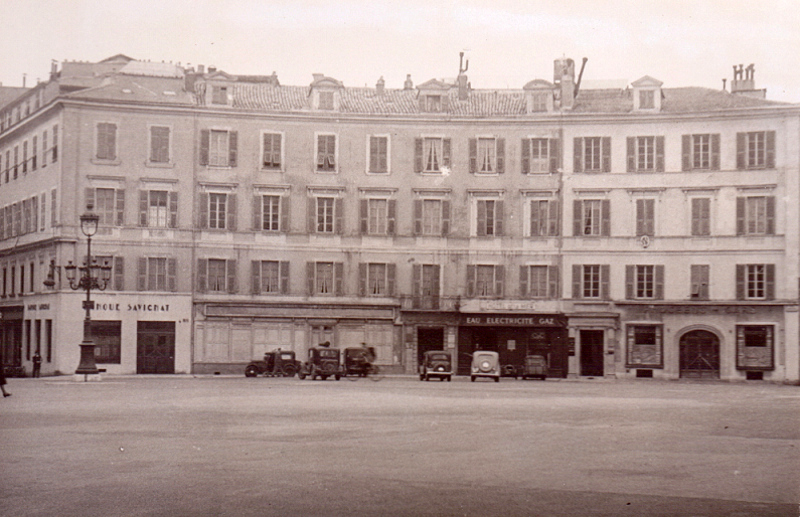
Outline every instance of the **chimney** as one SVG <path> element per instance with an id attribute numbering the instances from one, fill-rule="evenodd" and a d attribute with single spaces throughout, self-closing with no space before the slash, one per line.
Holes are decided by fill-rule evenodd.
<path id="1" fill-rule="evenodd" d="M 468 69 L 469 63 L 468 59 L 466 62 L 466 66 L 464 66 L 463 58 L 464 56 L 464 52 L 460 52 L 459 73 L 457 77 L 458 97 L 460 101 L 468 100 L 469 88 L 468 78 L 466 72 Z"/>
<path id="2" fill-rule="evenodd" d="M 723 86 L 722 90 L 725 91 L 726 91 L 726 83 L 727 79 L 725 78 L 723 78 L 722 81 Z"/>
<path id="3" fill-rule="evenodd" d="M 406 81 L 405 79 L 404 86 L 404 90 L 409 90 L 413 89 L 413 83 L 411 79 L 411 74 L 407 74 Z"/>
<path id="4" fill-rule="evenodd" d="M 314 73 L 312 74 L 313 80 L 312 82 L 316 82 L 321 80 L 324 78 L 324 74 L 320 73 Z"/>
<path id="5" fill-rule="evenodd" d="M 379 95 L 383 95 L 385 88 L 385 82 L 383 77 L 381 76 L 377 82 L 376 85 L 376 90 Z"/>
<path id="6" fill-rule="evenodd" d="M 58 62 L 55 60 L 51 60 L 50 80 L 55 80 L 57 76 L 57 72 Z"/>
<path id="7" fill-rule="evenodd" d="M 198 74 L 204 75 L 205 73 L 205 66 L 202 64 L 198 64 L 197 70 Z"/>
<path id="8" fill-rule="evenodd" d="M 213 74 L 218 69 L 214 66 L 209 66 L 208 68 L 208 72 L 209 74 Z"/>
<path id="9" fill-rule="evenodd" d="M 731 93 L 739 94 L 762 99 L 766 99 L 766 89 L 756 89 L 754 77 L 755 69 L 754 64 L 750 64 L 745 68 L 743 64 L 733 66 L 734 77 L 731 83 Z"/>
<path id="10" fill-rule="evenodd" d="M 572 109 L 575 97 L 575 79 L 574 60 L 567 58 L 561 58 L 554 61 L 554 82 L 560 87 L 561 95 L 561 109 Z"/>

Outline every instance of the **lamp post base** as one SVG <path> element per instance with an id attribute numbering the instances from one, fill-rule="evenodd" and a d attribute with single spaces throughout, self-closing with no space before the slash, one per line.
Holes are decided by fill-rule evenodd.
<path id="1" fill-rule="evenodd" d="M 88 380 L 88 376 L 96 376 L 99 381 L 99 370 L 96 365 L 95 358 L 95 344 L 89 339 L 84 339 L 84 341 L 80 343 L 81 351 L 80 362 L 76 371 L 75 372 L 76 379 L 80 376 L 84 377 L 84 380 Z"/>
<path id="2" fill-rule="evenodd" d="M 98 382 L 102 380 L 100 373 L 92 374 L 82 374 L 75 373 L 73 376 L 73 382 Z"/>

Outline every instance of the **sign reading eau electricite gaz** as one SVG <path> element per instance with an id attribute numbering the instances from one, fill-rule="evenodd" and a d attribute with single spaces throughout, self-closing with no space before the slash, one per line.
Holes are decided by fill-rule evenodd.
<path id="1" fill-rule="evenodd" d="M 467 326 L 484 326 L 507 327 L 566 327 L 567 323 L 566 316 L 559 314 L 508 315 L 496 314 L 467 314 L 462 316 L 462 325 Z"/>

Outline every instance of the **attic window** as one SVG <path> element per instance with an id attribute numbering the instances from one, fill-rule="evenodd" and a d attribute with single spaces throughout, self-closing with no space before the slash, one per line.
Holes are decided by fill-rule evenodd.
<path id="1" fill-rule="evenodd" d="M 334 91 L 319 91 L 319 110 L 334 110 Z"/>
<path id="2" fill-rule="evenodd" d="M 228 90 L 227 86 L 212 86 L 212 103 L 217 104 L 228 105 Z"/>
<path id="3" fill-rule="evenodd" d="M 639 93 L 639 109 L 655 109 L 655 90 L 640 90 Z"/>
<path id="4" fill-rule="evenodd" d="M 442 104 L 441 95 L 427 95 L 425 103 L 425 111 L 430 112 L 442 112 Z"/>
<path id="5" fill-rule="evenodd" d="M 532 94 L 531 99 L 531 112 L 544 112 L 548 111 L 548 96 L 549 92 L 537 92 Z"/>

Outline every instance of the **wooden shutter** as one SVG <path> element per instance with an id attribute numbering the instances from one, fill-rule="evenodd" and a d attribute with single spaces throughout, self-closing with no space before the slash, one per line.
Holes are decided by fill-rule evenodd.
<path id="1" fill-rule="evenodd" d="M 290 261 L 280 261 L 279 265 L 280 279 L 280 289 L 282 294 L 289 294 L 290 265 Z"/>
<path id="2" fill-rule="evenodd" d="M 548 140 L 548 149 L 550 164 L 550 173 L 558 173 L 561 166 L 561 139 L 557 138 L 553 138 Z"/>
<path id="3" fill-rule="evenodd" d="M 387 266 L 387 296 L 396 296 L 396 264 L 390 262 Z"/>
<path id="4" fill-rule="evenodd" d="M 504 295 L 505 269 L 503 265 L 495 265 L 494 270 L 495 278 L 494 297 L 498 298 L 502 298 Z"/>
<path id="5" fill-rule="evenodd" d="M 494 204 L 495 208 L 495 221 L 494 236 L 504 236 L 504 204 L 503 200 L 496 200 Z"/>
<path id="6" fill-rule="evenodd" d="M 387 231 L 388 235 L 395 235 L 396 229 L 396 200 L 390 199 L 388 202 L 388 210 Z"/>
<path id="7" fill-rule="evenodd" d="M 178 192 L 168 192 L 169 214 L 170 217 L 169 222 L 169 228 L 177 228 L 178 224 Z"/>
<path id="8" fill-rule="evenodd" d="M 422 235 L 422 218 L 423 204 L 423 200 L 418 199 L 414 201 L 414 223 L 413 230 L 415 235 Z"/>
<path id="9" fill-rule="evenodd" d="M 708 300 L 708 294 L 709 270 L 709 265 L 696 265 L 692 264 L 690 268 L 690 275 L 691 287 L 690 298 L 700 300 Z"/>
<path id="10" fill-rule="evenodd" d="M 237 260 L 231 259 L 226 261 L 226 277 L 227 275 L 226 284 L 228 294 L 235 294 L 238 290 L 238 279 L 237 275 L 236 266 Z"/>
<path id="11" fill-rule="evenodd" d="M 254 195 L 252 201 L 252 230 L 259 231 L 263 230 L 263 219 L 262 215 L 263 201 L 263 195 Z"/>
<path id="12" fill-rule="evenodd" d="M 626 291 L 626 299 L 630 300 L 635 298 L 635 265 L 625 265 Z"/>
<path id="13" fill-rule="evenodd" d="M 334 274 L 335 296 L 344 296 L 344 291 L 343 287 L 344 283 L 343 272 L 343 262 L 334 262 Z"/>
<path id="14" fill-rule="evenodd" d="M 450 232 L 451 210 L 451 202 L 448 200 L 442 200 L 442 236 L 447 236 Z"/>
<path id="15" fill-rule="evenodd" d="M 476 204 L 477 210 L 477 236 L 486 236 L 486 224 L 487 208 L 487 204 L 485 200 L 477 200 Z"/>
<path id="16" fill-rule="evenodd" d="M 289 233 L 290 229 L 290 205 L 291 199 L 289 195 L 285 195 L 280 197 L 280 206 L 281 214 L 280 227 L 280 231 L 284 233 Z"/>
<path id="17" fill-rule="evenodd" d="M 140 190 L 139 209 L 139 226 L 143 227 L 147 227 L 148 223 L 148 209 L 149 191 L 145 190 Z"/>
<path id="18" fill-rule="evenodd" d="M 226 195 L 227 201 L 227 220 L 226 224 L 229 231 L 236 231 L 237 227 L 237 195 L 232 193 Z"/>
<path id="19" fill-rule="evenodd" d="M 519 282 L 520 298 L 527 298 L 529 294 L 528 289 L 528 280 L 529 266 L 525 265 L 521 265 L 519 271 Z"/>
<path id="20" fill-rule="evenodd" d="M 209 203 L 209 194 L 204 192 L 199 194 L 198 199 L 199 205 L 198 209 L 199 219 L 199 227 L 202 229 L 208 229 Z"/>
<path id="21" fill-rule="evenodd" d="M 574 138 L 573 153 L 573 166 L 574 172 L 583 172 L 583 138 L 577 137 Z"/>
<path id="22" fill-rule="evenodd" d="M 636 137 L 627 137 L 627 172 L 636 172 L 636 156 L 635 152 L 636 144 Z"/>
<path id="23" fill-rule="evenodd" d="M 540 231 L 541 223 L 540 219 L 539 202 L 536 200 L 530 200 L 528 201 L 530 208 L 530 236 L 541 236 L 544 232 Z"/>
<path id="24" fill-rule="evenodd" d="M 610 291 L 609 287 L 610 283 L 610 265 L 601 265 L 600 277 L 601 283 L 601 298 L 604 300 L 610 300 Z"/>
<path id="25" fill-rule="evenodd" d="M 369 232 L 368 222 L 369 200 L 365 199 L 361 199 L 359 203 L 360 207 L 360 233 L 363 235 L 367 235 Z"/>
<path id="26" fill-rule="evenodd" d="M 560 235 L 560 205 L 559 200 L 553 199 L 548 202 L 549 217 L 548 218 L 548 235 L 552 236 L 556 236 Z"/>
<path id="27" fill-rule="evenodd" d="M 740 264 L 736 264 L 736 300 L 744 300 L 746 291 L 745 287 L 746 265 Z"/>
<path id="28" fill-rule="evenodd" d="M 770 235 L 775 235 L 775 204 L 776 198 L 773 196 L 766 196 L 766 233 Z"/>
<path id="29" fill-rule="evenodd" d="M 124 217 L 125 195 L 125 189 L 116 189 L 115 193 L 116 211 L 116 217 L 115 226 L 124 226 Z"/>
<path id="30" fill-rule="evenodd" d="M 505 138 L 497 138 L 496 141 L 497 170 L 499 174 L 505 173 Z"/>
<path id="31" fill-rule="evenodd" d="M 442 167 L 451 167 L 451 138 L 442 138 Z"/>
<path id="32" fill-rule="evenodd" d="M 775 300 L 775 264 L 766 264 L 765 267 L 766 271 L 765 272 L 766 276 L 765 281 L 765 296 L 767 300 Z"/>
<path id="33" fill-rule="evenodd" d="M 559 298 L 559 288 L 560 284 L 559 271 L 559 266 L 548 266 L 549 297 L 550 299 L 555 299 Z"/>
<path id="34" fill-rule="evenodd" d="M 85 190 L 85 207 L 90 207 L 91 205 L 92 209 L 96 209 L 95 200 L 95 189 L 91 187 L 87 187 Z"/>
<path id="35" fill-rule="evenodd" d="M 228 165 L 231 167 L 237 167 L 238 145 L 238 131 L 230 131 L 228 135 L 229 139 L 229 156 Z"/>
<path id="36" fill-rule="evenodd" d="M 580 236 L 583 234 L 582 229 L 582 208 L 583 204 L 582 200 L 573 200 L 573 236 Z"/>
<path id="37" fill-rule="evenodd" d="M 655 164 L 657 172 L 665 172 L 665 136 L 656 136 L 656 159 Z"/>
<path id="38" fill-rule="evenodd" d="M 309 296 L 315 296 L 315 281 L 316 263 L 312 261 L 308 261 L 306 265 L 307 283 L 307 290 Z"/>
<path id="39" fill-rule="evenodd" d="M 307 233 L 312 234 L 317 232 L 316 220 L 317 212 L 318 198 L 314 197 L 307 197 L 307 219 L 306 217 L 307 224 Z"/>
<path id="40" fill-rule="evenodd" d="M 259 295 L 261 290 L 261 260 L 251 260 L 251 286 L 253 295 Z"/>
<path id="41" fill-rule="evenodd" d="M 138 260 L 137 286 L 137 291 L 147 291 L 147 257 L 139 257 Z"/>
<path id="42" fill-rule="evenodd" d="M 602 157 L 602 168 L 603 172 L 611 172 L 611 137 L 602 137 L 601 141 Z"/>
<path id="43" fill-rule="evenodd" d="M 521 143 L 521 174 L 530 174 L 530 148 L 531 142 L 529 138 L 522 138 Z"/>
<path id="44" fill-rule="evenodd" d="M 476 266 L 472 265 L 467 265 L 467 297 L 471 298 L 475 298 L 476 288 Z"/>
<path id="45" fill-rule="evenodd" d="M 469 173 L 473 174 L 477 173 L 477 138 L 469 138 L 468 141 L 469 157 L 468 155 L 469 165 Z"/>
<path id="46" fill-rule="evenodd" d="M 711 134 L 711 170 L 720 170 L 720 134 Z"/>
<path id="47" fill-rule="evenodd" d="M 775 167 L 775 155 L 775 131 L 766 131 L 766 167 L 771 169 Z"/>
<path id="48" fill-rule="evenodd" d="M 692 135 L 682 135 L 682 171 L 688 171 L 692 169 Z"/>
<path id="49" fill-rule="evenodd" d="M 170 292 L 177 292 L 177 258 L 167 258 L 167 287 Z"/>
<path id="50" fill-rule="evenodd" d="M 746 232 L 746 224 L 745 220 L 746 206 L 746 197 L 736 197 L 736 229 L 737 235 L 744 235 Z"/>
<path id="51" fill-rule="evenodd" d="M 118 291 L 124 291 L 124 257 L 120 256 L 115 256 L 113 259 L 114 285 L 114 289 Z"/>
<path id="52" fill-rule="evenodd" d="M 363 297 L 367 295 L 368 267 L 368 263 L 358 263 L 359 287 L 359 296 Z"/>
<path id="53" fill-rule="evenodd" d="M 610 200 L 601 200 L 601 236 L 610 236 Z"/>
<path id="54" fill-rule="evenodd" d="M 582 299 L 582 265 L 572 265 L 572 299 Z"/>
<path id="55" fill-rule="evenodd" d="M 415 172 L 420 173 L 423 171 L 423 138 L 414 138 L 414 168 Z"/>
<path id="56" fill-rule="evenodd" d="M 412 267 L 412 291 L 413 295 L 417 297 L 422 294 L 421 278 L 422 274 L 422 264 L 414 264 Z"/>
<path id="57" fill-rule="evenodd" d="M 207 166 L 209 162 L 210 130 L 201 130 L 200 147 L 199 151 L 200 153 L 199 157 L 200 165 Z"/>
<path id="58" fill-rule="evenodd" d="M 655 265 L 655 285 L 654 298 L 657 300 L 664 300 L 664 281 L 665 269 L 664 265 Z"/>
<path id="59" fill-rule="evenodd" d="M 336 198 L 334 203 L 335 219 L 335 224 L 334 233 L 339 234 L 343 234 L 344 232 L 343 222 L 344 218 L 343 207 L 343 198 Z"/>
<path id="60" fill-rule="evenodd" d="M 738 170 L 743 170 L 747 168 L 746 153 L 747 148 L 746 143 L 747 134 L 742 132 L 736 133 L 736 162 Z"/>

